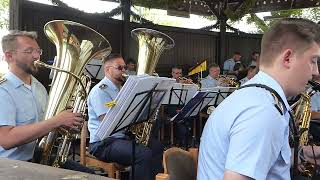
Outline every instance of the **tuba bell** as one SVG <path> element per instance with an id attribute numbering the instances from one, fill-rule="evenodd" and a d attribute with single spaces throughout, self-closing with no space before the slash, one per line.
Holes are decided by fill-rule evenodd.
<path id="1" fill-rule="evenodd" d="M 155 75 L 155 68 L 160 56 L 165 49 L 170 49 L 174 46 L 174 42 L 172 38 L 165 34 L 161 32 L 155 30 L 143 28 L 139 28 L 131 31 L 131 36 L 138 42 L 139 46 L 139 50 L 137 66 L 137 75 L 147 74 L 151 75 Z M 157 116 L 158 110 L 152 117 L 154 117 L 143 123 L 138 124 L 132 127 L 131 127 L 130 131 L 136 136 L 136 142 L 147 146 L 149 141 L 153 121 Z"/>
<path id="2" fill-rule="evenodd" d="M 44 32 L 50 41 L 55 44 L 57 51 L 57 57 L 53 66 L 48 65 L 39 61 L 35 61 L 36 66 L 45 67 L 54 70 L 51 86 L 51 90 L 49 94 L 48 106 L 44 115 L 44 119 L 48 119 L 56 115 L 60 112 L 66 109 L 73 109 L 73 112 L 81 113 L 85 117 L 86 103 L 86 99 L 91 85 L 91 81 L 89 77 L 83 75 L 83 71 L 86 64 L 93 58 L 100 59 L 104 56 L 108 55 L 111 51 L 111 47 L 108 41 L 100 34 L 94 30 L 84 25 L 75 22 L 62 20 L 55 20 L 47 23 L 44 27 Z M 81 129 L 80 126 L 78 130 L 72 131 L 69 129 L 59 128 L 51 132 L 46 136 L 42 138 L 38 146 L 39 146 L 41 154 L 38 160 L 42 164 L 60 167 L 67 159 L 72 140 L 76 137 Z"/>

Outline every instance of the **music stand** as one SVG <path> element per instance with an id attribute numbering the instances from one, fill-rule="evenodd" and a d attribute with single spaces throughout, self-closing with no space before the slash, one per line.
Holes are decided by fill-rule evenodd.
<path id="1" fill-rule="evenodd" d="M 130 133 L 130 127 L 149 120 L 156 112 L 160 105 L 167 90 L 172 87 L 173 81 L 172 79 L 159 77 L 145 76 L 140 77 L 132 76 L 131 75 L 125 85 L 121 90 L 115 100 L 117 101 L 116 105 L 107 112 L 105 119 L 100 125 L 98 129 L 97 136 L 102 140 L 112 135 L 117 132 L 121 131 L 125 131 L 125 134 L 129 135 L 132 141 L 132 169 L 131 178 L 134 179 L 135 167 L 135 146 L 136 140 L 135 134 Z M 111 116 L 113 112 L 117 112 L 115 116 Z"/>
<path id="2" fill-rule="evenodd" d="M 179 123 L 184 123 L 184 125 L 186 121 L 192 118 L 193 118 L 199 114 L 203 108 L 207 106 L 214 98 L 218 98 L 217 97 L 218 92 L 212 91 L 198 91 L 194 97 L 181 109 L 181 111 L 172 118 L 171 121 Z M 186 137 L 186 148 L 188 147 L 187 138 L 189 137 Z"/>

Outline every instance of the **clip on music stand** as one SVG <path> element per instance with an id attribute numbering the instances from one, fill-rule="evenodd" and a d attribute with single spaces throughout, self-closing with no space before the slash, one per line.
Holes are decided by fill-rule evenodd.
<path id="1" fill-rule="evenodd" d="M 136 139 L 136 135 L 131 132 L 130 129 L 131 127 L 136 125 L 147 121 L 151 118 L 152 118 L 156 111 L 160 106 L 160 104 L 165 94 L 166 90 L 161 89 L 161 90 L 156 89 L 156 88 L 158 84 L 154 84 L 156 85 L 150 90 L 145 91 L 137 93 L 136 93 L 134 97 L 130 103 L 128 108 L 126 109 L 124 114 L 123 114 L 115 127 L 112 131 L 110 135 L 110 136 L 115 133 L 125 129 L 125 134 L 129 136 L 132 141 L 132 165 L 131 179 L 134 179 L 135 171 L 135 151 Z M 139 97 L 139 96 L 144 98 L 138 100 L 138 104 L 137 105 L 135 104 L 133 108 L 129 108 L 132 106 L 133 102 L 137 101 L 137 97 Z M 133 120 L 128 120 L 129 116 L 134 116 Z M 130 111 L 128 110 L 131 109 Z"/>
<path id="2" fill-rule="evenodd" d="M 193 118 L 199 114 L 203 108 L 207 106 L 214 98 L 218 98 L 217 97 L 218 92 L 210 91 L 199 91 L 181 110 L 180 112 L 171 119 L 171 121 L 179 123 L 184 123 L 189 119 Z M 188 144 L 186 140 L 186 148 L 188 148 Z"/>

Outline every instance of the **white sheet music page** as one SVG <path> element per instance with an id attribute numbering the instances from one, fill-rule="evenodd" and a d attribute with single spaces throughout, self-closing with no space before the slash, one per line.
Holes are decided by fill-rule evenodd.
<path id="1" fill-rule="evenodd" d="M 126 83 L 124 85 L 115 99 L 116 103 L 114 107 L 110 108 L 106 115 L 104 119 L 100 124 L 97 131 L 97 136 L 102 140 L 108 137 L 116 130 L 127 127 L 132 121 L 137 120 L 137 117 L 143 117 L 142 113 L 144 113 L 142 105 L 146 104 L 146 99 L 149 91 L 153 89 L 156 85 L 156 90 L 163 90 L 160 94 L 154 93 L 152 96 L 153 101 L 159 100 L 163 100 L 161 93 L 163 94 L 173 86 L 174 80 L 170 78 L 149 76 L 150 75 L 141 75 L 137 76 L 130 76 Z M 154 108 L 156 105 L 151 104 Z M 142 109 L 142 112 L 138 111 Z"/>

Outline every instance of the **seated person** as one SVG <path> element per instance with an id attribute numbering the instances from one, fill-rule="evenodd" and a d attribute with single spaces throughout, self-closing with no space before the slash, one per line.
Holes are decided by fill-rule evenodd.
<path id="1" fill-rule="evenodd" d="M 250 66 L 247 71 L 247 76 L 239 81 L 241 84 L 242 85 L 248 81 L 256 75 L 257 71 L 257 67 L 255 66 Z"/>
<path id="2" fill-rule="evenodd" d="M 193 83 L 191 79 L 185 78 L 182 76 L 182 68 L 179 66 L 176 65 L 172 67 L 171 70 L 171 75 L 174 80 L 175 78 L 177 83 L 187 84 L 191 84 Z"/>
<path id="3" fill-rule="evenodd" d="M 131 58 L 127 61 L 126 65 L 127 64 L 126 74 L 129 75 L 137 75 L 136 68 L 136 62 L 132 59 Z"/>
<path id="4" fill-rule="evenodd" d="M 206 88 L 215 87 L 219 85 L 219 83 L 217 79 L 219 78 L 220 72 L 220 68 L 217 64 L 213 64 L 209 66 L 209 75 L 205 78 L 200 81 L 201 87 L 202 88 Z"/>
<path id="5" fill-rule="evenodd" d="M 115 162 L 127 166 L 131 165 L 132 155 L 132 142 L 126 135 L 124 131 L 120 131 L 101 141 L 96 135 L 99 126 L 109 109 L 104 104 L 108 102 L 113 101 L 119 92 L 122 84 L 125 80 L 122 74 L 125 73 L 125 69 L 126 65 L 121 55 L 117 54 L 111 54 L 103 59 L 105 77 L 96 85 L 92 89 L 88 97 L 88 113 L 89 115 L 88 128 L 90 132 L 90 153 L 100 160 L 108 162 Z M 148 147 L 141 144 L 135 144 L 135 179 L 140 180 L 149 180 L 154 179 L 156 174 L 162 170 L 162 161 L 163 147 L 160 143 L 153 139 L 150 139 Z"/>
<path id="6" fill-rule="evenodd" d="M 233 57 L 229 59 L 225 60 L 223 67 L 223 74 L 228 74 L 235 75 L 238 73 L 234 71 L 236 64 L 241 64 L 241 56 L 240 52 L 234 52 Z M 236 69 L 237 71 L 237 68 Z"/>

